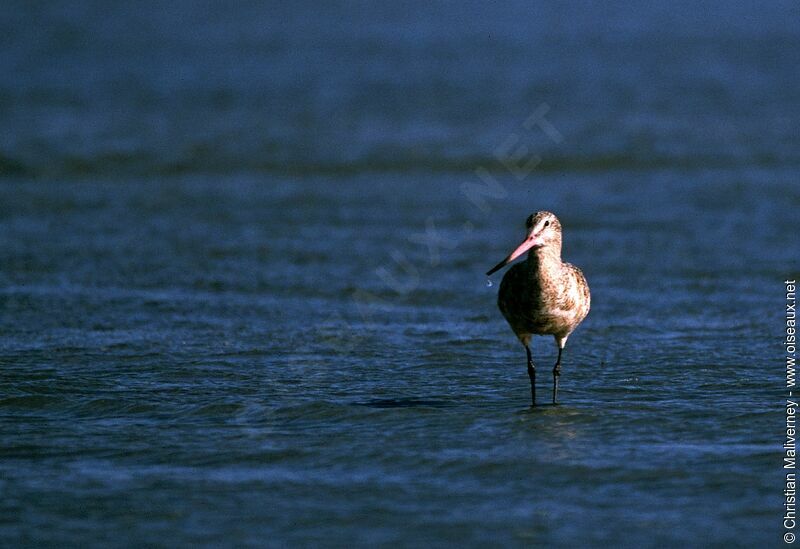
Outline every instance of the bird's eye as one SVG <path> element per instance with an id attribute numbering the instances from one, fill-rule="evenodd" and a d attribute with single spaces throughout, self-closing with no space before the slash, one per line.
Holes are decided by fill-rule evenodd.
<path id="1" fill-rule="evenodd" d="M 545 222 L 544 226 L 546 227 L 550 225 L 550 221 L 549 220 Z"/>

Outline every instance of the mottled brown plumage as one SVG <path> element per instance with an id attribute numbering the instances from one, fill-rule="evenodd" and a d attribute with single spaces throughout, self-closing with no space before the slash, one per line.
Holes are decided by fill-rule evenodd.
<path id="1" fill-rule="evenodd" d="M 518 248 L 486 274 L 490 275 L 528 251 L 527 259 L 511 267 L 502 279 L 498 295 L 498 306 L 514 332 L 526 348 L 533 404 L 535 405 L 535 371 L 529 346 L 532 335 L 553 335 L 558 347 L 558 359 L 553 371 L 553 404 L 557 403 L 558 378 L 560 374 L 561 356 L 568 337 L 588 314 L 590 307 L 590 291 L 584 275 L 577 267 L 561 260 L 562 237 L 560 223 L 554 214 L 542 210 L 530 216 L 526 221 L 526 238 Z"/>

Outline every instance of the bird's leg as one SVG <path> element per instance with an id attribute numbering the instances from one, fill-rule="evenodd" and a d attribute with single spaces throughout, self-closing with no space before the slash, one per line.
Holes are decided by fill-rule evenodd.
<path id="1" fill-rule="evenodd" d="M 527 356 L 527 371 L 530 379 L 531 391 L 532 402 L 532 406 L 535 406 L 536 402 L 536 395 L 535 380 L 536 376 L 535 371 L 535 367 L 532 358 L 531 352 L 529 346 L 525 345 Z"/>
<path id="2" fill-rule="evenodd" d="M 557 404 L 558 385 L 558 381 L 560 376 L 561 364 L 561 359 L 563 347 L 559 346 L 558 355 L 557 361 L 553 369 L 553 404 Z"/>

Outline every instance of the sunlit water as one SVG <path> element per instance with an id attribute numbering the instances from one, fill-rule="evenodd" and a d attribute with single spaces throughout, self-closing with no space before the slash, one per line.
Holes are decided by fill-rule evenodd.
<path id="1" fill-rule="evenodd" d="M 443 545 L 559 546 L 758 545 L 780 543 L 782 507 L 781 431 L 783 279 L 797 270 L 798 91 L 793 82 L 800 36 L 779 7 L 696 20 L 670 11 L 674 24 L 661 25 L 664 13 L 576 15 L 561 35 L 552 29 L 559 11 L 496 13 L 472 5 L 463 21 L 422 4 L 416 17 L 393 11 L 383 22 L 356 8 L 333 8 L 318 16 L 225 11 L 184 21 L 178 8 L 109 16 L 65 8 L 2 17 L 17 41 L 1 64 L 19 77 L 0 82 L 1 122 L 12 129 L 1 141 L 0 239 L 0 539 L 12 545 Z M 555 211 L 564 225 L 564 258 L 583 268 L 592 290 L 592 312 L 567 343 L 560 383 L 560 405 L 530 409 L 525 354 L 495 306 L 497 287 L 483 275 L 520 241 L 527 215 L 540 208 Z M 494 153 L 522 142 L 542 161 L 519 178 Z M 550 337 L 533 341 L 542 395 L 548 395 L 556 349 Z M 562 141 L 524 122 L 543 103 Z M 481 185 L 487 172 L 502 191 L 471 200 L 463 184 Z M 57 85 L 54 79 L 66 66 L 73 76 Z"/>

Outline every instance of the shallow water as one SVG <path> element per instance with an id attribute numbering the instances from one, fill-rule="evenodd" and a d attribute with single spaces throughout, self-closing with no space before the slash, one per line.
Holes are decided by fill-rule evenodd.
<path id="1" fill-rule="evenodd" d="M 49 5 L 2 16 L 15 47 L 0 62 L 20 78 L 0 83 L 1 122 L 14 130 L 0 140 L 0 495 L 0 537 L 13 545 L 478 545 L 545 546 L 778 545 L 781 536 L 782 350 L 783 279 L 797 272 L 798 90 L 791 82 L 800 40 L 790 6 L 728 11 L 711 3 L 703 13 L 600 13 L 598 7 L 569 20 L 557 7 L 533 13 L 468 6 L 464 17 L 425 4 L 387 14 L 343 5 L 316 13 L 210 9 L 212 15 L 171 8 L 101 15 Z M 520 240 L 526 215 L 539 208 L 555 211 L 564 225 L 564 258 L 582 267 L 592 289 L 592 312 L 568 342 L 561 381 L 561 405 L 530 409 L 525 356 L 495 306 L 498 274 L 489 288 L 484 273 Z M 521 145 L 542 161 L 521 178 L 510 172 L 497 152 Z M 533 342 L 544 401 L 556 348 L 548 337 Z M 544 104 L 561 141 L 523 122 Z M 462 185 L 481 185 L 480 173 L 498 183 L 493 194 L 474 201 Z"/>

